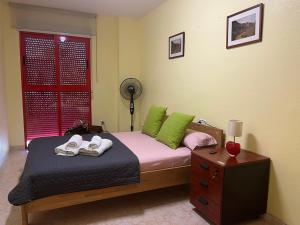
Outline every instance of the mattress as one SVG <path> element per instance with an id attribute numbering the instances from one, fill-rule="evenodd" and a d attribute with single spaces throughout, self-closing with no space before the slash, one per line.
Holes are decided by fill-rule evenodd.
<path id="1" fill-rule="evenodd" d="M 136 155 L 138 159 L 140 164 L 140 168 L 141 172 L 157 170 L 188 165 L 190 165 L 191 154 L 191 150 L 189 148 L 181 146 L 175 150 L 170 148 L 151 137 L 140 132 L 120 132 L 116 133 L 111 133 L 125 145 Z"/>

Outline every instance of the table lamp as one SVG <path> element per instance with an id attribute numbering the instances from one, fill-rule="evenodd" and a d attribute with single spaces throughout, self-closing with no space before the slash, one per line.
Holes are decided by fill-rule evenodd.
<path id="1" fill-rule="evenodd" d="M 235 142 L 235 137 L 239 137 L 242 136 L 242 128 L 243 122 L 238 120 L 229 120 L 228 127 L 227 135 L 229 136 L 233 136 L 234 137 L 234 141 L 228 141 L 226 144 L 226 149 L 228 153 L 231 157 L 236 157 L 240 152 L 240 144 Z"/>

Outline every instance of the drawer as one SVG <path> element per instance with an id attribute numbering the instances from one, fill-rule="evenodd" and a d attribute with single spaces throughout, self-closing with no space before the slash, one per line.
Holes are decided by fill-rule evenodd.
<path id="1" fill-rule="evenodd" d="M 222 183 L 216 183 L 204 177 L 192 175 L 191 178 L 191 189 L 195 190 L 196 191 L 200 194 L 205 196 L 214 201 L 215 203 L 220 204 L 221 204 L 222 194 Z"/>
<path id="2" fill-rule="evenodd" d="M 204 195 L 202 195 L 199 191 L 192 189 L 191 190 L 190 202 L 198 209 L 200 213 L 207 217 L 209 220 L 218 225 L 220 224 L 221 218 L 221 210 L 220 205 L 215 203 Z"/>
<path id="3" fill-rule="evenodd" d="M 215 183 L 221 183 L 221 182 L 223 178 L 223 168 L 216 165 L 206 160 L 199 157 L 193 156 L 191 160 L 191 166 L 192 174 L 195 174 L 193 175 L 198 176 L 206 178 L 211 181 Z"/>

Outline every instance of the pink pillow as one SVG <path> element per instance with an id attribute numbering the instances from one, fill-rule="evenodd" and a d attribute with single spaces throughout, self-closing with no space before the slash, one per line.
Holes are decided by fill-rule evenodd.
<path id="1" fill-rule="evenodd" d="M 193 150 L 197 147 L 201 147 L 215 145 L 217 144 L 217 140 L 216 142 L 215 138 L 208 134 L 201 132 L 188 132 L 183 139 L 182 143 L 187 147 Z"/>

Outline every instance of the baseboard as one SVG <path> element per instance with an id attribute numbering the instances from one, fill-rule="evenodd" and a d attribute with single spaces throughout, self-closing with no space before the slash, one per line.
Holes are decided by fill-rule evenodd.
<path id="1" fill-rule="evenodd" d="M 287 225 L 287 224 L 278 218 L 271 214 L 267 213 L 263 215 L 263 219 L 269 224 L 276 225 Z"/>

